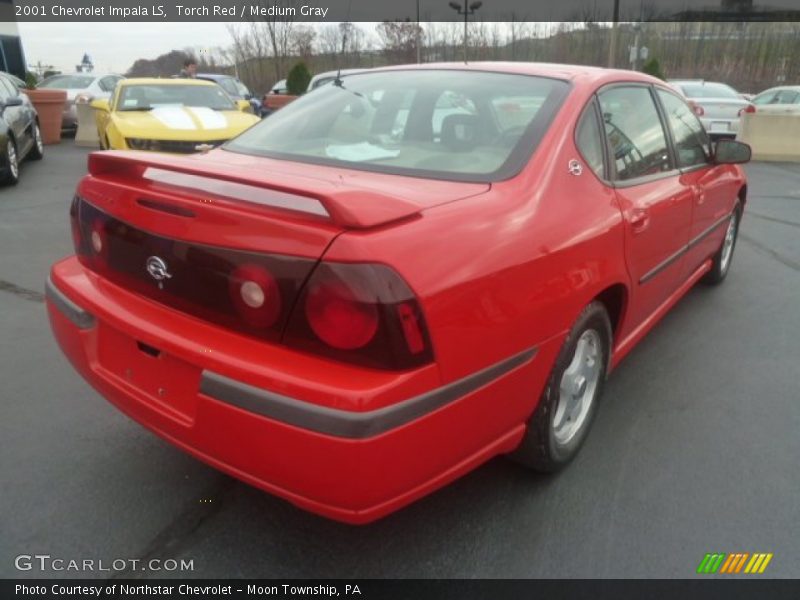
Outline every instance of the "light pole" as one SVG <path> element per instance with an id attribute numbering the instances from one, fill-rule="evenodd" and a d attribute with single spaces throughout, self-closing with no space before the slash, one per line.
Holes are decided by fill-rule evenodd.
<path id="1" fill-rule="evenodd" d="M 469 4 L 468 0 L 464 0 L 463 9 L 457 2 L 449 2 L 450 7 L 457 11 L 458 14 L 464 16 L 464 62 L 468 63 L 468 17 L 473 14 L 482 6 L 482 1 L 476 1 Z"/>
<path id="2" fill-rule="evenodd" d="M 614 0 L 612 23 L 609 48 L 608 65 L 609 68 L 614 68 L 617 42 L 617 30 L 619 18 L 619 0 Z"/>
<path id="3" fill-rule="evenodd" d="M 416 61 L 418 65 L 421 61 L 420 36 L 420 0 L 416 0 L 416 25 L 415 34 L 416 56 Z"/>

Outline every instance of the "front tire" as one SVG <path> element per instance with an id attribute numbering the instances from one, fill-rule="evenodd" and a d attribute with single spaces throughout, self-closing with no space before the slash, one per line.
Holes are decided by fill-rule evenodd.
<path id="1" fill-rule="evenodd" d="M 741 206 L 737 205 L 730 217 L 722 243 L 718 252 L 714 255 L 711 270 L 703 277 L 703 282 L 709 285 L 718 285 L 726 278 L 732 261 L 733 254 L 738 236 L 739 225 L 741 218 Z"/>
<path id="2" fill-rule="evenodd" d="M 15 142 L 10 138 L 8 138 L 6 144 L 6 161 L 5 170 L 0 178 L 0 181 L 5 184 L 10 185 L 16 185 L 19 180 L 19 157 Z"/>
<path id="3" fill-rule="evenodd" d="M 526 466 L 541 472 L 555 472 L 567 465 L 577 454 L 589 431 L 604 387 L 609 361 L 612 338 L 612 332 L 609 317 L 601 302 L 592 302 L 581 313 L 569 333 L 555 362 L 535 412 L 529 421 L 526 433 L 520 445 L 511 455 L 512 459 Z"/>

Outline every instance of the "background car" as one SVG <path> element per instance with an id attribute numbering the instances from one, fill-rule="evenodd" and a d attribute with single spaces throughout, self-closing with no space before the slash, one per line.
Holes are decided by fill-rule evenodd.
<path id="1" fill-rule="evenodd" d="M 232 99 L 237 100 L 246 100 L 250 102 L 253 113 L 260 116 L 262 108 L 261 104 L 253 95 L 244 83 L 237 78 L 226 74 L 206 73 L 198 73 L 195 78 L 215 82 L 225 90 Z"/>
<path id="2" fill-rule="evenodd" d="M 712 137 L 734 137 L 739 130 L 740 111 L 746 108 L 750 103 L 735 90 L 726 84 L 701 80 L 668 80 L 669 84 L 684 95 L 689 100 L 694 112 Z"/>
<path id="3" fill-rule="evenodd" d="M 282 79 L 275 83 L 270 89 L 270 94 L 288 94 L 288 88 L 286 79 Z"/>
<path id="4" fill-rule="evenodd" d="M 0 73 L 0 182 L 8 184 L 16 184 L 19 178 L 20 170 L 20 163 L 26 158 L 33 160 L 40 160 L 44 154 L 44 148 L 38 121 L 38 116 L 35 109 L 27 96 L 19 90 L 15 82 L 6 73 Z"/>
<path id="5" fill-rule="evenodd" d="M 800 113 L 800 86 L 781 86 L 769 89 L 757 95 L 751 100 L 751 104 L 756 107 L 756 112 L 777 113 Z"/>
<path id="6" fill-rule="evenodd" d="M 125 149 L 146 150 L 176 153 L 191 153 L 219 145 L 261 120 L 250 112 L 250 103 L 245 100 L 235 101 L 218 85 L 209 81 L 196 79 L 166 79 L 132 78 L 120 82 L 110 100 L 101 99 L 93 101 L 101 146 L 105 149 Z"/>
<path id="7" fill-rule="evenodd" d="M 77 128 L 77 116 L 76 103 L 87 103 L 92 100 L 110 97 L 117 83 L 124 79 L 121 75 L 113 74 L 81 73 L 71 73 L 54 75 L 41 81 L 36 87 L 50 89 L 64 89 L 67 93 L 67 100 L 64 107 L 62 129 L 66 133 L 75 132 Z"/>

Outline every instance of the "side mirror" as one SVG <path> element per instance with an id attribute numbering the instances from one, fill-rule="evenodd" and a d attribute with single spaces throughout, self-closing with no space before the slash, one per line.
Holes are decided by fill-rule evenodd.
<path id="1" fill-rule="evenodd" d="M 7 99 L 3 104 L 3 108 L 18 106 L 22 106 L 24 102 L 21 96 L 14 96 Z"/>
<path id="2" fill-rule="evenodd" d="M 110 110 L 110 105 L 108 99 L 95 99 L 90 102 L 90 106 L 94 109 L 102 111 L 109 112 Z"/>
<path id="3" fill-rule="evenodd" d="M 252 112 L 252 106 L 249 100 L 237 100 L 236 103 L 238 110 L 244 112 Z"/>
<path id="4" fill-rule="evenodd" d="M 717 164 L 740 164 L 750 162 L 752 153 L 751 147 L 746 143 L 725 139 L 720 139 L 715 146 L 714 161 Z"/>

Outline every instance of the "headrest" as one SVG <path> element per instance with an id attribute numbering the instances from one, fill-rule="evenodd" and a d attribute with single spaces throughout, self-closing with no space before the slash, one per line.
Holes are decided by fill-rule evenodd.
<path id="1" fill-rule="evenodd" d="M 441 141 L 448 149 L 458 152 L 467 152 L 472 150 L 478 145 L 480 137 L 480 119 L 477 115 L 461 114 L 451 114 L 444 118 L 442 122 L 441 133 Z"/>

